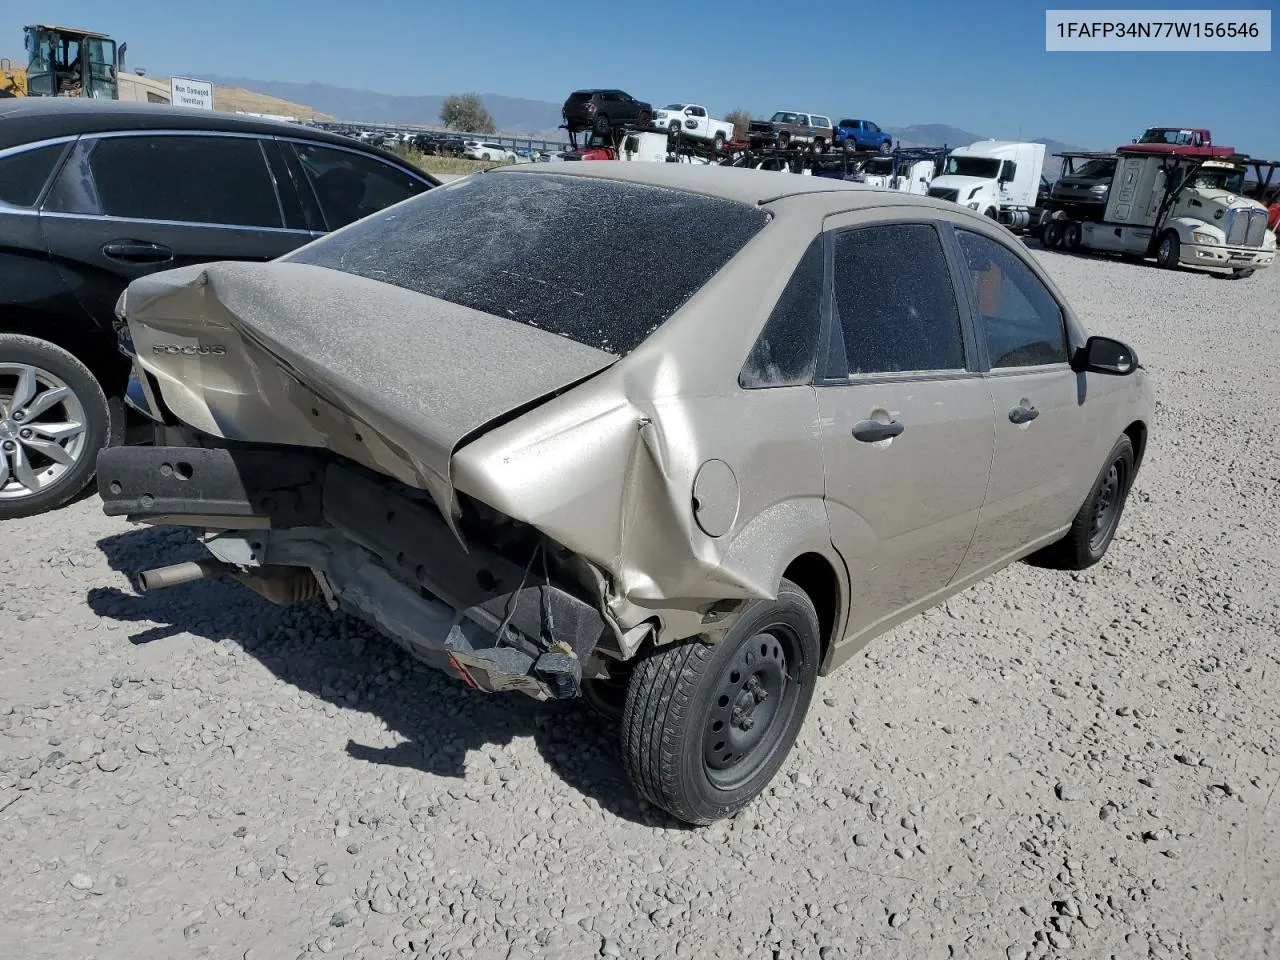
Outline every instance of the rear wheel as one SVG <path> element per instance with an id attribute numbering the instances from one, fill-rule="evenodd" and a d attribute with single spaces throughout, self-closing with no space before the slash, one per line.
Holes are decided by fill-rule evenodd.
<path id="1" fill-rule="evenodd" d="M 784 132 L 778 136 L 778 146 L 784 149 L 789 147 L 791 138 L 790 133 Z"/>
<path id="2" fill-rule="evenodd" d="M 713 144 L 715 152 L 723 152 L 726 140 L 724 132 L 717 132 L 714 137 Z"/>
<path id="3" fill-rule="evenodd" d="M 600 135 L 608 135 L 610 131 L 610 122 L 607 115 L 597 115 L 593 122 L 593 128 L 594 132 Z"/>
<path id="4" fill-rule="evenodd" d="M 1255 272 L 1255 268 L 1244 268 L 1235 270 L 1229 275 L 1229 279 L 1238 280 L 1246 279 L 1252 276 Z"/>
<path id="5" fill-rule="evenodd" d="M 1063 232 L 1062 243 L 1065 249 L 1072 252 L 1077 251 L 1080 247 L 1082 236 L 1082 229 L 1080 223 L 1075 220 L 1067 224 Z"/>
<path id="6" fill-rule="evenodd" d="M 879 152 L 883 154 L 888 154 L 892 152 L 892 144 L 888 141 L 883 141 L 879 147 Z"/>
<path id="7" fill-rule="evenodd" d="M 706 824 L 738 812 L 763 791 L 784 761 L 803 724 L 816 682 L 820 652 L 820 626 L 811 600 L 801 589 L 784 579 L 776 601 L 751 601 L 720 642 L 690 641 L 660 649 L 637 664 L 628 687 L 622 727 L 623 762 L 637 790 L 650 801 L 687 823 Z"/>
<path id="8" fill-rule="evenodd" d="M 110 442 L 112 420 L 106 397 L 98 381 L 80 360 L 54 344 L 25 336 L 0 334 L 0 519 L 33 515 L 58 507 L 82 491 L 95 473 L 97 452 Z"/>
<path id="9" fill-rule="evenodd" d="M 637 120 L 637 125 L 641 127 L 647 127 L 651 122 L 652 117 L 650 113 L 641 111 L 638 115 Z"/>
<path id="10" fill-rule="evenodd" d="M 1107 551 L 1117 530 L 1134 476 L 1135 458 L 1132 443 L 1128 436 L 1122 436 L 1112 449 L 1088 497 L 1078 512 L 1067 535 L 1061 540 L 1038 552 L 1033 558 L 1047 565 L 1065 569 L 1082 570 L 1100 561 Z"/>
<path id="11" fill-rule="evenodd" d="M 1042 233 L 1042 243 L 1044 247 L 1051 249 L 1056 248 L 1061 244 L 1063 236 L 1063 224 L 1061 220 L 1054 219 L 1049 221 L 1044 225 Z"/>
<path id="12" fill-rule="evenodd" d="M 1157 261 L 1160 267 L 1167 269 L 1178 269 L 1180 257 L 1180 239 L 1175 231 L 1169 230 L 1162 235 L 1157 249 Z"/>

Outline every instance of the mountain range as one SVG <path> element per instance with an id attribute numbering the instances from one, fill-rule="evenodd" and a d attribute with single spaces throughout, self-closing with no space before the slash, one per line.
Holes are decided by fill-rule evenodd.
<path id="1" fill-rule="evenodd" d="M 207 78 L 218 84 L 239 87 L 310 106 L 315 110 L 344 120 L 389 123 L 437 124 L 445 95 L 395 95 L 323 84 L 256 80 L 247 78 L 212 76 Z M 563 140 L 563 131 L 559 129 L 561 104 L 495 94 L 480 95 L 500 132 Z M 922 124 L 900 127 L 884 126 L 902 146 L 959 146 L 987 138 L 991 134 L 979 134 L 944 124 Z M 1047 154 L 1083 148 L 1050 138 L 1036 138 L 1036 142 L 1045 143 Z M 1057 163 L 1046 163 L 1047 168 L 1057 169 Z"/>

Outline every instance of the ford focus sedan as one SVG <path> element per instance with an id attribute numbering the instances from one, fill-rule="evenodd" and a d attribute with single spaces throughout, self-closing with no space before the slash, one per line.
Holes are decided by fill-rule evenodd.
<path id="1" fill-rule="evenodd" d="M 223 573 L 278 601 L 320 600 L 365 619 L 417 656 L 482 692 L 516 691 L 541 700 L 580 697 L 620 719 L 621 755 L 639 793 L 686 822 L 704 824 L 740 811 L 771 781 L 800 732 L 816 683 L 880 633 L 1024 556 L 1077 570 L 1099 561 L 1111 544 L 1147 441 L 1153 396 L 1132 347 L 1088 332 L 1058 289 L 1008 232 L 977 214 L 931 199 L 738 169 L 607 163 L 500 170 L 455 182 L 340 230 L 271 263 L 194 265 L 134 281 L 123 304 L 161 442 L 105 451 L 98 464 L 106 513 L 202 530 L 211 555 L 206 561 L 142 572 L 141 590 Z"/>

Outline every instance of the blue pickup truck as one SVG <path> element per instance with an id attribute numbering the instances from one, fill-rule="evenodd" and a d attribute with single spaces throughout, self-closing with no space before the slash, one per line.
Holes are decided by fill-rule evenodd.
<path id="1" fill-rule="evenodd" d="M 835 145 L 858 150 L 874 150 L 888 154 L 893 149 L 892 136 L 883 131 L 873 122 L 854 119 L 841 119 L 835 129 L 833 141 Z"/>

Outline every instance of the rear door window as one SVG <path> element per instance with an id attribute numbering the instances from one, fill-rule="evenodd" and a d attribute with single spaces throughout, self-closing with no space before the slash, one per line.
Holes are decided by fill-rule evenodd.
<path id="1" fill-rule="evenodd" d="M 308 143 L 294 142 L 293 146 L 312 186 L 329 230 L 334 230 L 429 189 L 430 184 L 393 165 L 365 154 Z"/>
<path id="2" fill-rule="evenodd" d="M 318 240 L 285 258 L 292 261 L 313 264 L 373 279 L 549 331 L 617 355 L 628 354 L 718 272 L 767 223 L 767 215 L 755 206 L 679 191 L 594 178 L 509 172 L 481 174 L 435 189 L 396 210 L 393 215 L 372 216 L 346 230 Z"/>
<path id="3" fill-rule="evenodd" d="M 0 202 L 21 207 L 34 206 L 68 145 L 64 142 L 22 150 L 0 158 Z"/>
<path id="4" fill-rule="evenodd" d="M 833 239 L 833 269 L 835 304 L 844 338 L 849 374 L 964 370 L 965 364 L 961 323 L 953 282 L 938 233 L 931 224 L 896 223 L 847 229 L 836 233 Z"/>
<path id="5" fill-rule="evenodd" d="M 108 136 L 98 141 L 87 159 L 102 210 L 107 216 L 136 219 L 261 227 L 283 227 L 282 214 L 273 183 L 258 138 L 227 136 Z"/>

